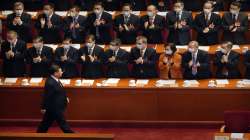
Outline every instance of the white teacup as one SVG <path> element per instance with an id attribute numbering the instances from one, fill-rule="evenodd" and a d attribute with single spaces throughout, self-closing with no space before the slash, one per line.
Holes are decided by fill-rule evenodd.
<path id="1" fill-rule="evenodd" d="M 29 85 L 28 79 L 23 79 L 21 83 L 23 85 Z"/>
<path id="2" fill-rule="evenodd" d="M 80 86 L 82 84 L 81 81 L 82 80 L 76 80 L 75 85 Z"/>

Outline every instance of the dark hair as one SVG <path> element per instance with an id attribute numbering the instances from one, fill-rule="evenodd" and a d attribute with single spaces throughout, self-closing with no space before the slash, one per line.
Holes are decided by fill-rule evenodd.
<path id="1" fill-rule="evenodd" d="M 14 5 L 14 9 L 19 6 L 22 6 L 24 9 L 24 4 L 22 2 L 18 1 L 19 2 L 15 2 Z"/>
<path id="2" fill-rule="evenodd" d="M 39 36 L 38 36 L 34 38 L 33 37 L 33 41 L 43 42 L 43 37 Z"/>
<path id="3" fill-rule="evenodd" d="M 236 6 L 239 8 L 241 7 L 241 3 L 236 1 L 235 1 L 231 3 L 231 5 Z"/>
<path id="4" fill-rule="evenodd" d="M 178 0 L 173 4 L 180 3 L 183 7 L 184 5 L 183 1 L 179 0 Z"/>
<path id="5" fill-rule="evenodd" d="M 129 3 L 125 3 L 121 6 L 123 7 L 127 6 L 131 9 L 132 9 L 132 5 Z"/>
<path id="6" fill-rule="evenodd" d="M 100 2 L 97 2 L 93 5 L 95 6 L 99 6 L 104 7 L 103 3 L 99 1 Z"/>
<path id="7" fill-rule="evenodd" d="M 63 39 L 63 43 L 65 41 L 70 41 L 68 42 L 72 43 L 72 39 L 70 37 L 66 37 Z"/>
<path id="8" fill-rule="evenodd" d="M 233 45 L 233 43 L 229 41 L 226 41 L 222 42 L 222 45 L 226 45 L 228 49 L 229 48 L 232 49 Z"/>
<path id="9" fill-rule="evenodd" d="M 89 35 L 87 35 L 85 39 L 85 40 L 92 39 L 90 40 L 95 41 L 95 36 L 91 34 Z"/>
<path id="10" fill-rule="evenodd" d="M 49 74 L 54 75 L 56 71 L 57 73 L 59 70 L 60 68 L 61 70 L 61 67 L 57 65 L 54 64 L 53 63 L 49 69 Z"/>
<path id="11" fill-rule="evenodd" d="M 176 45 L 173 43 L 166 43 L 165 45 L 164 43 L 164 48 L 168 47 L 168 45 L 173 52 L 173 55 L 177 50 Z"/>
<path id="12" fill-rule="evenodd" d="M 113 39 L 110 43 L 110 44 L 114 44 L 120 46 L 121 44 L 121 40 L 118 38 Z"/>
<path id="13" fill-rule="evenodd" d="M 46 6 L 50 6 L 51 9 L 54 9 L 55 5 L 52 3 L 47 3 L 43 5 Z"/>
<path id="14" fill-rule="evenodd" d="M 69 9 L 75 9 L 78 13 L 80 11 L 80 7 L 76 5 L 73 6 Z"/>

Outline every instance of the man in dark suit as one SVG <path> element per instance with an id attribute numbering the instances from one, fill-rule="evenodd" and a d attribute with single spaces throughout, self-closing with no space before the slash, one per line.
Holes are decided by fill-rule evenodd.
<path id="1" fill-rule="evenodd" d="M 233 78 L 240 78 L 240 73 L 238 67 L 238 66 L 240 59 L 240 55 L 236 52 L 232 50 L 233 44 L 230 42 L 223 42 L 220 47 L 220 51 L 217 51 L 215 55 L 214 65 L 217 67 L 216 76 L 216 78 L 224 78 L 228 79 Z"/>
<path id="2" fill-rule="evenodd" d="M 125 50 L 120 48 L 121 43 L 120 39 L 114 39 L 110 44 L 110 45 L 109 49 L 105 52 L 107 58 L 106 61 L 107 70 L 106 73 L 107 77 L 112 78 L 125 78 L 129 76 L 128 67 L 129 53 Z"/>
<path id="3" fill-rule="evenodd" d="M 94 5 L 93 13 L 89 14 L 87 20 L 87 28 L 89 29 L 89 33 L 95 35 L 96 41 L 96 43 L 101 44 L 109 44 L 111 40 L 112 21 L 112 15 L 104 11 L 104 9 L 102 3 L 99 2 Z"/>
<path id="4" fill-rule="evenodd" d="M 211 45 L 218 44 L 218 34 L 220 27 L 221 21 L 220 16 L 212 12 L 213 10 L 213 3 L 209 2 L 204 3 L 203 12 L 199 14 L 195 17 L 194 24 L 195 30 L 198 32 L 197 37 L 197 41 L 198 41 L 200 45 Z"/>
<path id="5" fill-rule="evenodd" d="M 143 36 L 138 36 L 136 39 L 136 47 L 132 48 L 130 54 L 130 63 L 133 64 L 132 72 L 131 72 L 133 77 L 136 78 L 155 78 L 157 77 L 156 62 L 156 52 L 154 48 L 151 48 L 147 47 L 147 38 Z"/>
<path id="6" fill-rule="evenodd" d="M 8 30 L 12 30 L 16 31 L 20 39 L 26 42 L 30 42 L 31 40 L 31 33 L 30 29 L 31 25 L 31 15 L 30 15 L 25 12 L 24 11 L 24 7 L 23 3 L 19 2 L 17 2 L 14 4 L 14 8 L 13 13 L 8 15 L 7 18 L 6 23 L 7 21 L 7 26 Z"/>
<path id="7" fill-rule="evenodd" d="M 83 43 L 86 33 L 86 17 L 79 15 L 80 9 L 78 6 L 74 6 L 69 10 L 69 14 L 68 16 L 64 18 L 64 25 L 65 37 L 70 38 L 71 38 L 73 43 Z"/>
<path id="8" fill-rule="evenodd" d="M 179 1 L 174 4 L 174 11 L 169 11 L 171 12 L 167 13 L 166 18 L 167 26 L 169 30 L 168 42 L 172 42 L 178 45 L 187 45 L 189 42 L 191 38 L 190 32 L 192 27 L 192 17 L 191 13 L 183 10 L 184 6 L 183 2 Z"/>
<path id="9" fill-rule="evenodd" d="M 25 75 L 26 73 L 25 64 L 26 58 L 25 60 L 27 50 L 26 47 L 26 43 L 23 41 L 17 38 L 17 33 L 14 31 L 9 31 L 7 34 L 7 41 L 4 42 L 1 46 L 1 54 L 3 58 L 3 72 L 4 76 L 9 77 L 21 77 Z"/>
<path id="10" fill-rule="evenodd" d="M 62 77 L 65 78 L 71 78 L 79 76 L 77 68 L 78 52 L 76 48 L 72 47 L 72 42 L 70 38 L 65 38 L 63 42 L 62 41 L 62 46 L 58 47 L 55 51 L 55 63 L 61 67 L 64 73 L 63 73 Z"/>
<path id="11" fill-rule="evenodd" d="M 144 36 L 146 36 L 148 40 L 148 43 L 152 44 L 161 43 L 163 42 L 162 30 L 163 30 L 165 23 L 164 17 L 157 15 L 157 10 L 156 6 L 152 5 L 149 5 L 147 8 L 147 15 L 141 17 L 141 28 Z"/>
<path id="12" fill-rule="evenodd" d="M 81 76 L 85 78 L 100 78 L 104 76 L 103 69 L 102 70 L 103 63 L 105 59 L 104 49 L 99 46 L 95 44 L 95 39 L 94 35 L 88 35 L 86 38 L 85 42 L 86 42 L 84 47 L 80 48 L 79 53 L 80 58 L 80 62 L 82 65 L 82 69 Z"/>
<path id="13" fill-rule="evenodd" d="M 136 39 L 137 34 L 140 22 L 140 21 L 139 17 L 133 14 L 132 13 L 132 8 L 130 4 L 124 4 L 122 10 L 122 14 L 119 15 L 115 17 L 114 23 L 114 27 L 117 34 L 118 38 L 120 38 L 123 44 L 134 44 Z"/>
<path id="14" fill-rule="evenodd" d="M 46 133 L 51 125 L 52 125 L 54 121 L 56 121 L 64 133 L 74 133 L 70 128 L 64 117 L 64 112 L 68 103 L 69 103 L 69 99 L 66 94 L 66 92 L 62 84 L 59 79 L 60 79 L 63 73 L 61 68 L 60 67 L 56 65 L 52 65 L 50 68 L 50 74 L 51 74 L 47 79 L 45 83 L 43 98 L 42 105 L 41 113 L 44 114 L 43 118 L 37 129 L 37 133 Z"/>
<path id="15" fill-rule="evenodd" d="M 228 12 L 224 13 L 222 20 L 222 24 L 224 29 L 224 40 L 226 41 L 230 41 L 234 44 L 242 44 L 246 43 L 246 38 L 245 34 L 248 30 L 248 18 L 246 14 L 240 12 L 240 8 L 241 6 L 239 2 L 232 2 L 230 6 L 230 12 Z"/>
<path id="16" fill-rule="evenodd" d="M 247 50 L 247 51 L 243 53 L 243 60 L 245 61 L 243 61 L 246 68 L 245 75 L 244 79 L 245 78 L 250 79 L 250 50 Z"/>
<path id="17" fill-rule="evenodd" d="M 198 42 L 194 41 L 191 41 L 188 45 L 188 50 L 183 54 L 182 61 L 182 66 L 184 70 L 183 77 L 186 79 L 202 79 L 209 78 L 211 74 L 210 71 L 209 57 L 208 53 L 204 51 L 199 49 L 199 45 Z"/>
<path id="18" fill-rule="evenodd" d="M 33 47 L 29 48 L 28 51 L 28 61 L 31 65 L 31 76 L 34 77 L 44 77 L 48 76 L 48 72 L 50 65 L 52 62 L 53 56 L 53 52 L 52 48 L 50 48 L 46 46 L 44 46 L 43 42 L 43 38 L 41 37 L 37 37 L 33 39 Z"/>
<path id="19" fill-rule="evenodd" d="M 43 8 L 43 14 L 39 15 L 36 22 L 35 26 L 38 31 L 39 35 L 43 37 L 45 43 L 57 43 L 61 42 L 61 37 L 60 33 L 62 25 L 62 20 L 60 16 L 54 13 L 54 5 L 50 3 L 46 4 L 45 4 Z"/>

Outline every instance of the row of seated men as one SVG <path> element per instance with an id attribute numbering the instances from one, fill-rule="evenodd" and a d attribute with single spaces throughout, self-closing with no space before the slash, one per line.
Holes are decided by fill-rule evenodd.
<path id="1" fill-rule="evenodd" d="M 230 41 L 235 44 L 247 44 L 246 33 L 249 27 L 247 14 L 240 12 L 241 6 L 239 2 L 233 2 L 230 6 L 230 11 L 225 13 L 222 18 L 217 14 L 213 12 L 213 5 L 210 1 L 205 3 L 203 7 L 203 11 L 193 19 L 191 13 L 184 10 L 184 3 L 179 1 L 174 4 L 174 10 L 167 13 L 166 18 L 157 14 L 157 8 L 153 5 L 149 5 L 147 8 L 147 15 L 140 17 L 140 18 L 132 13 L 131 5 L 127 4 L 123 5 L 122 13 L 112 20 L 112 15 L 104 11 L 102 3 L 97 3 L 94 5 L 93 12 L 86 17 L 79 14 L 80 10 L 79 7 L 75 6 L 70 9 L 66 17 L 63 20 L 59 15 L 55 14 L 53 4 L 45 4 L 43 10 L 42 14 L 40 14 L 35 22 L 35 27 L 38 35 L 43 37 L 45 43 L 61 43 L 61 32 L 64 31 L 64 37 L 71 38 L 74 43 L 84 43 L 84 38 L 89 34 L 95 35 L 96 41 L 99 44 L 109 44 L 112 39 L 112 31 L 114 28 L 117 38 L 120 38 L 123 44 L 135 44 L 137 35 L 142 35 L 146 36 L 149 44 L 164 43 L 164 36 L 163 32 L 167 30 L 169 31 L 167 42 L 172 42 L 178 45 L 187 45 L 191 40 L 191 29 L 195 29 L 198 34 L 196 39 L 200 45 L 211 45 L 220 43 L 219 40 L 219 33 L 222 29 L 224 33 L 224 41 Z M 24 5 L 18 1 L 14 6 L 14 13 L 7 16 L 7 29 L 16 31 L 21 39 L 27 42 L 31 42 L 31 16 L 24 12 Z"/>
<path id="2" fill-rule="evenodd" d="M 197 41 L 191 41 L 188 45 L 188 50 L 181 56 L 177 51 L 176 46 L 172 43 L 166 44 L 164 53 L 157 57 L 156 51 L 153 47 L 148 47 L 147 42 L 147 38 L 143 36 L 138 36 L 136 39 L 136 47 L 132 47 L 130 53 L 120 47 L 121 43 L 120 39 L 115 39 L 110 43 L 110 47 L 106 51 L 96 44 L 94 35 L 87 35 L 85 45 L 78 50 L 71 46 L 71 39 L 69 38 L 64 39 L 61 46 L 57 48 L 54 53 L 52 49 L 46 46 L 44 46 L 42 37 L 38 37 L 33 40 L 33 46 L 27 50 L 24 42 L 17 38 L 17 34 L 13 31 L 9 31 L 7 35 L 8 40 L 3 43 L 1 49 L 1 53 L 3 60 L 3 72 L 5 77 L 13 77 L 24 76 L 26 63 L 31 65 L 31 77 L 37 77 L 46 76 L 51 63 L 54 63 L 62 67 L 63 73 L 63 78 L 71 78 L 79 76 L 77 65 L 81 63 L 81 76 L 85 78 L 100 78 L 104 77 L 121 78 L 131 77 L 138 78 L 147 78 L 178 79 L 182 78 L 187 79 L 198 79 L 209 78 L 211 77 L 209 56 L 207 52 L 199 49 L 199 45 Z M 232 49 L 233 44 L 230 42 L 223 42 L 221 46 L 220 50 L 216 52 L 215 57 L 213 61 L 214 65 L 217 69 L 216 74 L 216 78 L 241 78 L 241 77 L 238 67 L 240 60 L 240 55 Z M 246 67 L 246 74 L 244 78 L 250 78 L 250 51 L 246 51 L 244 54 L 244 63 Z M 130 73 L 127 65 L 132 64 L 132 69 Z M 157 68 L 160 71 L 158 76 Z M 103 69 L 105 66 L 106 70 Z"/>
<path id="3" fill-rule="evenodd" d="M 63 11 L 68 10 L 71 6 L 76 5 L 77 5 L 82 8 L 80 9 L 83 10 L 87 10 L 85 11 L 91 10 L 95 2 L 101 2 L 104 4 L 104 8 L 109 11 L 112 11 L 117 10 L 115 11 L 121 10 L 121 8 L 124 3 L 128 3 L 132 5 L 134 10 L 138 11 L 142 11 L 146 10 L 147 5 L 154 4 L 152 5 L 158 6 L 157 7 L 160 11 L 171 10 L 173 5 L 177 0 L 121 0 L 70 0 L 18 0 L 21 1 L 25 4 L 27 10 L 33 11 L 36 10 L 41 10 L 43 5 L 47 2 L 49 2 L 55 4 L 55 9 L 58 11 Z M 210 0 L 214 5 L 216 11 L 223 11 L 228 9 L 230 3 L 234 1 L 239 1 L 242 5 L 242 9 L 245 10 L 249 10 L 250 8 L 250 1 L 248 0 Z M 192 2 L 189 1 L 191 0 L 182 0 L 185 5 L 185 9 L 191 11 L 201 11 L 203 3 L 208 0 L 192 0 Z M 3 0 L 1 1 L 0 2 L 0 9 L 9 10 L 11 9 L 13 4 L 16 0 Z"/>

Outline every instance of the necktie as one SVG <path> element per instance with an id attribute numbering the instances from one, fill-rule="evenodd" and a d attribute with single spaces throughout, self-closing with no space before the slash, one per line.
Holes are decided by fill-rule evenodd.
<path id="1" fill-rule="evenodd" d="M 195 54 L 192 54 L 192 64 L 193 62 L 192 69 L 192 74 L 195 75 L 197 74 L 196 59 L 196 58 Z"/>
<path id="2" fill-rule="evenodd" d="M 181 19 L 180 16 L 180 13 L 176 13 L 176 18 L 178 23 Z"/>
<path id="3" fill-rule="evenodd" d="M 74 25 L 72 29 L 72 36 L 75 40 L 77 36 L 76 33 L 75 24 L 77 24 L 77 20 L 74 16 L 73 21 L 73 23 Z"/>
<path id="4" fill-rule="evenodd" d="M 234 14 L 232 15 L 233 23 L 237 22 L 236 21 L 236 14 Z"/>
<path id="5" fill-rule="evenodd" d="M 205 14 L 205 18 L 206 24 L 207 26 L 209 22 L 209 15 L 207 14 Z"/>
<path id="6" fill-rule="evenodd" d="M 124 24 L 128 24 L 129 17 L 127 16 L 125 16 L 124 19 Z"/>
<path id="7" fill-rule="evenodd" d="M 60 81 L 59 79 L 58 82 L 61 87 L 63 87 L 63 85 Z"/>
<path id="8" fill-rule="evenodd" d="M 90 46 L 88 49 L 88 54 L 91 55 L 92 55 L 92 48 Z"/>
<path id="9" fill-rule="evenodd" d="M 140 50 L 140 54 L 143 59 L 144 56 L 144 51 L 142 50 Z"/>
<path id="10" fill-rule="evenodd" d="M 64 54 L 66 57 L 69 50 L 68 48 L 66 49 L 65 47 L 64 52 Z"/>
<path id="11" fill-rule="evenodd" d="M 99 26 L 96 26 L 96 36 L 98 40 L 100 37 L 100 35 Z M 100 20 L 100 15 L 98 15 L 96 19 Z"/>
<path id="12" fill-rule="evenodd" d="M 12 43 L 10 43 L 10 48 L 12 52 L 14 48 L 14 44 Z"/>
<path id="13" fill-rule="evenodd" d="M 37 50 L 37 55 L 40 56 L 41 54 L 41 49 L 37 49 L 36 52 Z"/>

